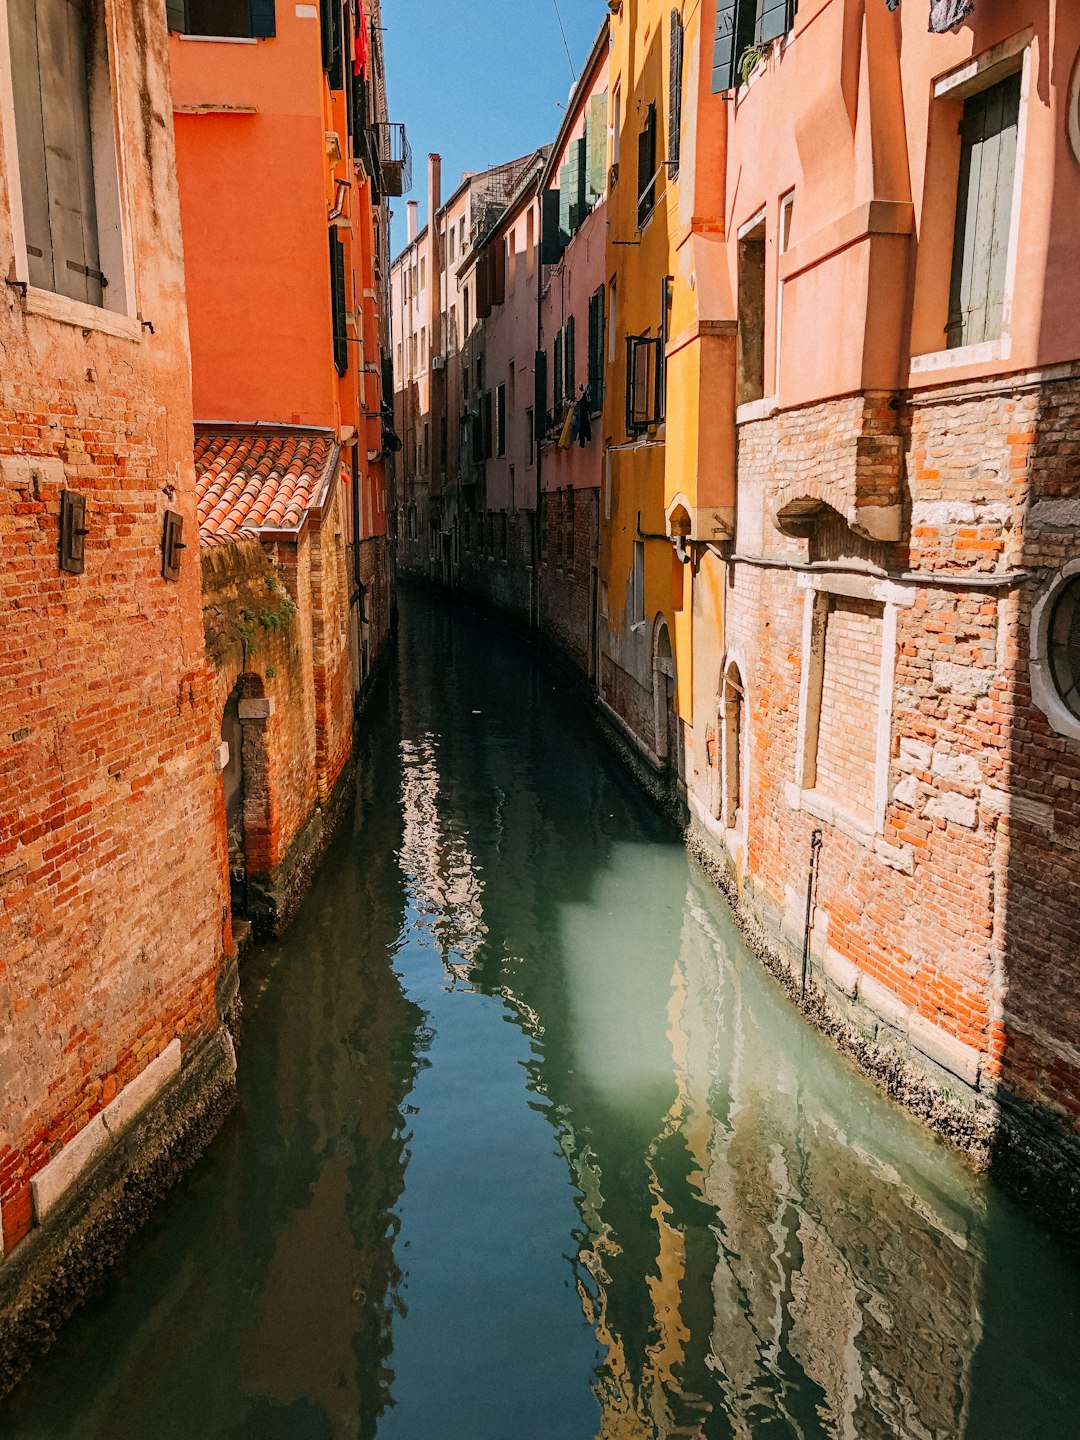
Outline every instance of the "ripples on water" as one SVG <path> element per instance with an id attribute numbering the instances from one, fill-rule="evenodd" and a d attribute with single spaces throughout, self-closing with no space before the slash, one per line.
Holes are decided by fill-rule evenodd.
<path id="1" fill-rule="evenodd" d="M 1076 1259 L 858 1078 L 799 1019 L 739 943 L 724 905 L 616 767 L 559 681 L 501 633 L 419 597 L 407 597 L 393 691 L 366 724 L 355 829 L 338 843 L 293 934 L 245 959 L 247 1022 L 241 1057 L 241 1109 L 201 1167 L 156 1219 L 112 1292 L 80 1319 L 0 1415 L 0 1436 L 49 1440 L 354 1440 L 647 1440 L 694 1436 L 1050 1440 L 1080 1435 Z"/>

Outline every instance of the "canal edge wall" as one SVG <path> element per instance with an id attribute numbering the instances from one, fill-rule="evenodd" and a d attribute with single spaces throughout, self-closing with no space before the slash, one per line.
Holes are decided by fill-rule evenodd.
<path id="1" fill-rule="evenodd" d="M 42 1225 L 36 1226 L 14 1252 L 0 1260 L 0 1396 L 7 1394 L 55 1340 L 60 1329 L 84 1303 L 100 1291 L 108 1275 L 155 1210 L 206 1151 L 236 1104 L 236 1054 L 225 1022 L 213 1034 L 195 1043 L 184 1056 L 182 1068 L 86 1167 L 52 1208 Z M 228 968 L 233 995 L 223 1009 L 231 1012 L 236 999 L 236 964 Z"/>

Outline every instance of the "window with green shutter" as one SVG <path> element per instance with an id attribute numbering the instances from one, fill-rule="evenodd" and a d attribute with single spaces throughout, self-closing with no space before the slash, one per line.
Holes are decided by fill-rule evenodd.
<path id="1" fill-rule="evenodd" d="M 558 264 L 562 257 L 564 246 L 561 233 L 561 190 L 549 190 L 543 192 L 541 200 L 541 263 L 545 265 Z"/>
<path id="2" fill-rule="evenodd" d="M 576 360 L 575 317 L 569 316 L 564 329 L 565 398 L 572 403 L 576 398 Z"/>
<path id="3" fill-rule="evenodd" d="M 718 93 L 737 87 L 741 81 L 740 64 L 743 55 L 750 47 L 764 45 L 786 33 L 792 28 L 797 7 L 797 0 L 717 0 L 712 67 L 712 92 Z"/>
<path id="4" fill-rule="evenodd" d="M 604 194 L 607 164 L 608 112 L 608 96 L 606 91 L 591 98 L 587 120 L 586 147 L 586 202 L 588 206 L 595 205 Z"/>
<path id="5" fill-rule="evenodd" d="M 961 129 L 961 150 L 947 336 L 948 348 L 977 344 L 998 338 L 1002 332 L 1009 244 L 1012 222 L 1020 93 L 1020 74 L 1015 74 L 964 101 Z"/>
<path id="6" fill-rule="evenodd" d="M 567 164 L 569 196 L 568 212 L 570 237 L 574 235 L 580 228 L 588 212 L 586 200 L 586 139 L 580 138 L 569 143 Z"/>
<path id="7" fill-rule="evenodd" d="M 591 411 L 595 414 L 599 412 L 602 406 L 604 383 L 605 307 L 605 288 L 602 284 L 589 298 L 588 381 Z"/>
<path id="8" fill-rule="evenodd" d="M 553 342 L 552 363 L 553 395 L 553 408 L 557 420 L 561 415 L 564 397 L 564 358 L 563 333 L 561 329 L 556 335 Z"/>

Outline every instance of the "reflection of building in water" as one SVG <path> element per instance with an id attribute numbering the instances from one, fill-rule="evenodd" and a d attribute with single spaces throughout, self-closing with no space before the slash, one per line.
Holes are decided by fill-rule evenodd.
<path id="1" fill-rule="evenodd" d="M 463 834 L 453 834 L 444 827 L 438 809 L 440 782 L 434 737 L 426 733 L 418 741 L 402 740 L 402 807 L 404 831 L 399 860 L 407 881 L 410 901 L 418 916 L 417 932 L 430 934 L 454 983 L 465 980 L 486 933 L 481 902 L 483 888 Z"/>
<path id="2" fill-rule="evenodd" d="M 880 1098 L 852 1085 L 818 1040 L 799 1031 L 797 1019 L 756 992 L 770 982 L 730 960 L 734 938 L 719 935 L 690 891 L 667 1015 L 675 1094 L 666 1113 L 653 1109 L 653 1139 L 643 1154 L 647 1187 L 634 1195 L 640 1213 L 627 1239 L 620 1162 L 596 1126 L 589 1142 L 577 1139 L 564 1106 L 556 1112 L 587 1230 L 578 1282 L 583 1308 L 609 1355 L 596 1387 L 602 1410 L 601 1440 L 707 1435 L 732 1433 L 750 1440 L 767 1419 L 783 1434 L 821 1433 L 852 1440 L 878 1436 L 949 1440 L 966 1430 L 970 1363 L 981 1332 L 978 1298 L 984 1256 L 947 1199 L 958 1174 L 950 1157 L 922 1154 L 920 1174 L 905 1159 L 905 1125 Z M 632 1295 L 614 1274 L 627 1245 L 637 1243 L 635 1269 L 644 1284 Z"/>

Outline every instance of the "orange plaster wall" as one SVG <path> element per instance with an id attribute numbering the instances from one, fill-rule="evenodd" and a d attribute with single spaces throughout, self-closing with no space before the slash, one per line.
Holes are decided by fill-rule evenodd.
<path id="1" fill-rule="evenodd" d="M 195 415 L 199 419 L 276 422 L 334 427 L 338 424 L 338 378 L 333 368 L 324 168 L 311 160 L 326 152 L 317 22 L 296 17 L 291 7 L 279 7 L 278 38 L 250 45 L 170 38 L 178 174 L 189 302 Z M 189 113 L 193 107 L 220 107 L 210 113 Z"/>

